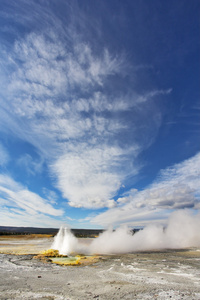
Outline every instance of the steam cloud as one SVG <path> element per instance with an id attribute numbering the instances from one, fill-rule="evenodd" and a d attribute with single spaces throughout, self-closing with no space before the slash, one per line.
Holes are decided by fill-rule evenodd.
<path id="1" fill-rule="evenodd" d="M 125 226 L 121 227 L 114 231 L 110 229 L 100 234 L 98 238 L 94 239 L 90 245 L 84 245 L 71 233 L 70 229 L 64 228 L 62 226 L 55 239 L 52 248 L 58 250 L 60 254 L 69 255 L 72 253 L 97 254 L 109 254 L 126 253 L 135 251 L 139 251 L 159 249 L 174 249 L 190 247 L 196 247 L 200 246 L 200 234 L 199 230 L 200 226 L 200 213 L 193 215 L 190 211 L 178 211 L 171 214 L 166 227 L 159 225 L 150 225 L 132 235 L 129 229 Z"/>

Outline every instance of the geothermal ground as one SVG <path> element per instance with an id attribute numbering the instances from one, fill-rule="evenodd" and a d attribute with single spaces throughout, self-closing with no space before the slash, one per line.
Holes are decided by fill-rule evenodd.
<path id="1" fill-rule="evenodd" d="M 143 299 L 200 299 L 200 249 L 195 248 L 191 249 L 168 250 L 131 253 L 120 255 L 107 255 L 99 256 L 98 260 L 86 265 L 68 266 L 62 266 L 34 258 L 40 251 L 50 249 L 52 242 L 52 238 L 46 237 L 30 236 L 28 237 L 20 237 L 10 238 L 0 237 L 0 299 L 47 299 L 51 300 L 72 299 Z M 84 239 L 80 242 L 84 243 Z"/>

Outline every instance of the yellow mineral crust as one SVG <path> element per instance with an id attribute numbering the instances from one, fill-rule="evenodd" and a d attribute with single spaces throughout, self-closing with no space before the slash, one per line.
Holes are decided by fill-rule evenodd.
<path id="1" fill-rule="evenodd" d="M 47 262 L 49 261 L 56 264 L 68 266 L 87 265 L 93 264 L 99 260 L 99 257 L 97 256 L 90 256 L 80 255 L 68 256 L 60 255 L 58 250 L 51 249 L 47 249 L 49 250 L 43 251 L 38 255 L 33 258 L 39 259 L 45 262 Z"/>
<path id="2" fill-rule="evenodd" d="M 75 255 L 77 256 L 63 257 L 54 257 L 49 259 L 54 263 L 61 265 L 72 266 L 83 265 L 81 266 L 90 265 L 95 263 L 101 258 L 97 256 L 91 256 Z"/>
<path id="3" fill-rule="evenodd" d="M 74 257 L 54 257 L 50 259 L 52 262 L 53 263 L 60 264 L 58 265 L 62 265 L 73 266 L 82 264 L 80 262 L 80 257 L 76 257 L 76 256 Z"/>
<path id="4" fill-rule="evenodd" d="M 50 249 L 43 251 L 39 254 L 43 255 L 47 257 L 63 257 L 63 255 L 60 255 L 58 250 Z M 67 257 L 66 255 L 65 257 Z"/>

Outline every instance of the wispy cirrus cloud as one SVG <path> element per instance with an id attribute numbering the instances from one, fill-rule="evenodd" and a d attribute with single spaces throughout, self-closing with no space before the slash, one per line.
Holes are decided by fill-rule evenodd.
<path id="1" fill-rule="evenodd" d="M 99 51 L 95 52 L 90 41 L 85 42 L 83 37 L 71 27 L 69 29 L 63 26 L 61 21 L 53 18 L 59 27 L 50 27 L 48 31 L 44 30 L 30 32 L 15 41 L 9 51 L 3 51 L 5 59 L 2 63 L 10 73 L 7 77 L 6 88 L 2 92 L 3 102 L 1 108 L 1 130 L 27 142 L 32 145 L 47 163 L 53 182 L 71 206 L 91 208 L 113 207 L 117 205 L 113 199 L 117 192 L 128 178 L 136 176 L 141 166 L 138 160 L 138 155 L 152 143 L 155 138 L 162 119 L 162 115 L 155 100 L 156 97 L 162 97 L 169 94 L 172 90 L 155 90 L 138 94 L 133 88 L 126 91 L 126 79 L 132 76 L 129 69 L 124 73 L 124 67 L 128 63 L 122 54 L 112 53 L 104 46 L 100 47 Z M 123 88 L 117 88 L 120 80 L 122 84 Z M 26 157 L 26 162 L 31 160 Z"/>
<path id="2" fill-rule="evenodd" d="M 94 85 L 102 85 L 103 78 L 117 72 L 120 64 L 117 60 L 110 57 L 107 49 L 103 52 L 102 57 L 95 57 L 88 46 L 84 44 L 73 46 L 71 50 L 66 49 L 62 43 L 53 35 L 53 41 L 49 42 L 48 38 L 40 35 L 30 34 L 24 41 L 16 42 L 13 51 L 10 55 L 10 68 L 13 69 L 11 79 L 8 83 L 7 93 L 3 96 L 9 100 L 10 104 L 3 103 L 4 114 L 6 119 L 7 115 L 13 120 L 9 129 L 12 129 L 15 124 L 15 133 L 32 143 L 40 136 L 43 138 L 42 132 L 45 132 L 45 142 L 48 144 L 52 139 L 57 140 L 75 139 L 83 136 L 85 132 L 91 129 L 91 118 L 81 115 L 80 104 L 80 88 L 86 89 L 91 95 Z M 97 129 L 101 127 L 104 119 L 99 116 L 95 116 L 95 123 Z M 12 113 L 10 112 L 9 105 L 14 109 Z M 97 103 L 97 96 L 95 96 L 93 102 Z M 42 145 L 40 150 L 45 149 L 44 145 Z M 29 136 L 29 132 L 33 133 Z M 35 147 L 39 147 L 37 143 Z"/>
<path id="3" fill-rule="evenodd" d="M 10 208 L 5 205 L 5 206 L 1 207 L 1 226 L 12 226 L 37 227 L 42 227 L 57 228 L 66 222 L 61 219 L 58 219 L 54 217 L 42 213 L 34 214 L 28 214 L 27 212 L 20 209 L 14 208 Z M 67 216 L 65 219 L 66 220 Z"/>
<path id="4" fill-rule="evenodd" d="M 62 209 L 58 209 L 54 208 L 51 204 L 49 204 L 47 200 L 41 197 L 37 194 L 30 191 L 27 188 L 13 180 L 12 178 L 6 175 L 0 175 L 0 188 L 1 204 L 2 208 L 7 207 L 12 211 L 17 210 L 22 213 L 26 213 L 27 215 L 34 216 L 41 213 L 46 215 L 55 216 L 62 216 L 64 212 Z"/>
<path id="5" fill-rule="evenodd" d="M 57 37 L 55 33 L 51 32 L 47 34 L 39 34 L 31 33 L 24 39 L 15 42 L 13 54 L 10 58 L 11 65 L 15 70 L 12 75 L 12 79 L 9 86 L 9 90 L 15 92 L 22 92 L 29 93 L 35 97 L 50 96 L 48 97 L 64 94 L 75 88 L 82 89 L 87 89 L 95 85 L 102 85 L 105 77 L 113 75 L 120 71 L 120 66 L 122 63 L 121 59 L 111 56 L 107 49 L 104 48 L 100 56 L 96 56 L 92 51 L 90 46 L 85 43 L 74 41 L 71 36 L 71 42 L 66 46 L 64 40 L 63 42 Z"/>
<path id="6" fill-rule="evenodd" d="M 5 166 L 8 162 L 10 158 L 8 153 L 4 146 L 0 143 L 0 166 Z"/>
<path id="7" fill-rule="evenodd" d="M 26 154 L 20 157 L 17 161 L 17 165 L 27 172 L 28 174 L 33 175 L 38 174 L 36 173 L 41 173 L 43 168 L 43 160 L 38 159 L 38 160 L 33 159 L 30 155 L 26 153 Z"/>
<path id="8" fill-rule="evenodd" d="M 134 226 L 137 225 L 145 225 L 153 220 L 158 220 L 159 221 L 166 218 L 171 210 L 189 208 L 198 210 L 200 207 L 200 173 L 199 169 L 200 159 L 200 153 L 197 153 L 195 156 L 171 167 L 161 171 L 160 175 L 156 181 L 148 187 L 142 191 L 132 190 L 125 195 L 117 200 L 118 206 L 94 217 L 91 221 L 103 225 L 117 224 L 126 223 Z"/>

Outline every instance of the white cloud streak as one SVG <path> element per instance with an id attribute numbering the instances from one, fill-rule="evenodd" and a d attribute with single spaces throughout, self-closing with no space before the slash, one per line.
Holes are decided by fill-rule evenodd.
<path id="1" fill-rule="evenodd" d="M 153 142 L 161 122 L 162 117 L 158 107 L 154 102 L 154 98 L 169 94 L 170 90 L 155 90 L 139 95 L 133 90 L 126 92 L 126 83 L 120 94 L 117 85 L 119 78 L 124 81 L 124 65 L 127 64 L 121 55 L 111 54 L 107 48 L 103 47 L 96 53 L 89 42 L 85 42 L 72 28 L 67 29 L 62 26 L 60 21 L 55 18 L 60 31 L 50 27 L 48 31 L 44 30 L 32 32 L 16 40 L 12 48 L 2 54 L 6 60 L 2 63 L 10 73 L 4 75 L 7 79 L 7 86 L 2 92 L 3 103 L 0 108 L 1 115 L 0 130 L 15 136 L 33 145 L 48 164 L 50 173 L 56 185 L 68 201 L 70 206 L 92 208 L 112 207 L 117 206 L 113 198 L 126 179 L 131 176 L 136 176 L 141 166 L 138 162 L 138 155 Z M 31 196 L 21 192 L 20 197 L 23 199 Z M 41 201 L 36 197 L 36 202 Z M 15 190 L 17 198 L 19 196 Z"/>
<path id="2" fill-rule="evenodd" d="M 47 200 L 32 192 L 20 184 L 15 181 L 10 177 L 6 175 L 0 175 L 0 190 L 1 204 L 2 208 L 9 207 L 11 211 L 14 209 L 22 213 L 25 213 L 30 216 L 35 216 L 40 213 L 53 216 L 55 217 L 63 215 L 64 211 L 60 209 L 56 209 L 50 204 L 49 204 Z"/>
<path id="3" fill-rule="evenodd" d="M 5 207 L 1 207 L 1 225 L 4 226 L 11 226 L 38 227 L 58 228 L 65 222 L 61 219 L 55 219 L 57 218 L 42 213 L 38 213 L 33 215 L 28 213 L 27 212 L 20 209 L 15 208 L 11 208 L 4 206 Z"/>
<path id="4" fill-rule="evenodd" d="M 96 223 L 106 226 L 113 224 L 120 225 L 118 224 L 125 223 L 135 226 L 139 225 L 141 226 L 151 222 L 153 219 L 160 221 L 168 216 L 169 212 L 176 209 L 180 209 L 189 208 L 198 210 L 200 207 L 200 172 L 199 168 L 200 162 L 200 152 L 193 157 L 171 167 L 161 171 L 159 178 L 151 185 L 142 191 L 130 191 L 129 195 L 127 195 L 117 200 L 119 206 L 98 215 L 90 221 Z"/>
<path id="5" fill-rule="evenodd" d="M 45 96 L 49 97 L 53 94 L 54 97 L 62 94 L 74 88 L 86 88 L 91 87 L 97 84 L 101 86 L 105 77 L 119 72 L 121 61 L 111 57 L 107 49 L 104 50 L 101 57 L 96 57 L 92 52 L 91 48 L 86 44 L 80 43 L 72 44 L 71 47 L 66 48 L 64 44 L 52 33 L 48 36 L 31 33 L 26 39 L 17 41 L 14 46 L 14 53 L 15 57 L 10 59 L 13 63 L 13 67 L 15 68 L 9 88 L 13 93 L 20 92 L 30 93 L 36 97 L 41 97 Z M 16 59 L 20 61 L 20 65 L 16 64 Z"/>

